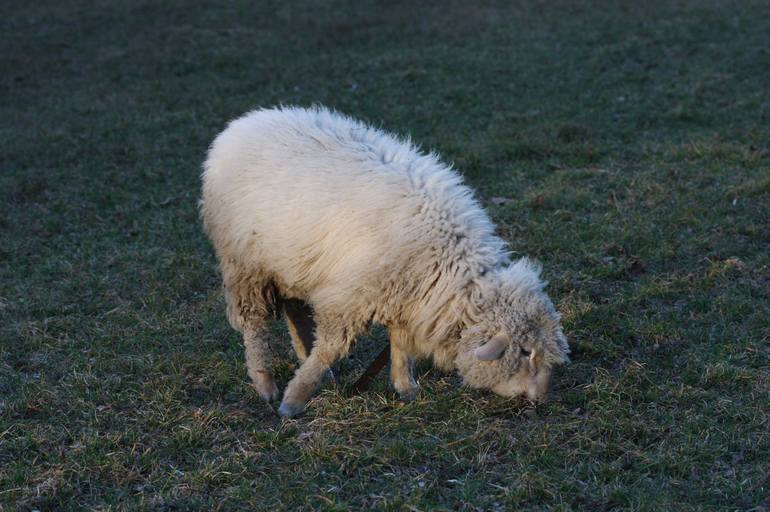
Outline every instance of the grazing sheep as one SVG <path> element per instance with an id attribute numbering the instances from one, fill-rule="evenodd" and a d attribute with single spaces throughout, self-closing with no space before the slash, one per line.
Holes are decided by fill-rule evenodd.
<path id="1" fill-rule="evenodd" d="M 204 166 L 201 208 L 204 225 L 219 258 L 230 324 L 243 334 L 248 372 L 260 396 L 267 401 L 279 398 L 271 367 L 271 355 L 266 338 L 266 321 L 282 308 L 301 365 L 286 389 L 278 413 L 290 417 L 301 413 L 331 366 L 349 353 L 357 335 L 374 322 L 387 326 L 391 344 L 391 378 L 393 386 L 404 399 L 412 399 L 418 388 L 412 374 L 413 358 L 431 358 L 441 369 L 457 369 L 470 387 L 489 388 L 504 396 L 524 395 L 537 400 L 546 394 L 553 365 L 567 362 L 569 349 L 555 309 L 543 289 L 538 267 L 525 258 L 512 263 L 503 241 L 495 235 L 493 224 L 454 170 L 410 143 L 324 108 L 278 108 L 253 111 L 232 122 L 213 142 Z"/>

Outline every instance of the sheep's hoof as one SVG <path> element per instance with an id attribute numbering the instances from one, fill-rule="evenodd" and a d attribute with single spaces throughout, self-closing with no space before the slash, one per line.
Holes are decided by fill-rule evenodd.
<path id="1" fill-rule="evenodd" d="M 266 372 L 257 372 L 256 376 L 253 380 L 254 387 L 262 400 L 268 403 L 273 402 L 278 400 L 280 396 L 279 390 L 272 375 Z"/>
<path id="2" fill-rule="evenodd" d="M 287 418 L 291 418 L 295 417 L 304 412 L 305 407 L 304 404 L 291 404 L 286 402 L 282 402 L 278 409 L 278 414 L 282 417 Z"/>
<path id="3" fill-rule="evenodd" d="M 420 388 L 418 384 L 413 387 L 408 388 L 405 390 L 397 390 L 400 400 L 404 402 L 411 402 L 415 400 Z"/>
<path id="4" fill-rule="evenodd" d="M 273 389 L 267 392 L 262 392 L 258 391 L 260 396 L 265 402 L 270 403 L 277 402 L 280 397 L 280 391 L 274 383 L 273 385 Z"/>

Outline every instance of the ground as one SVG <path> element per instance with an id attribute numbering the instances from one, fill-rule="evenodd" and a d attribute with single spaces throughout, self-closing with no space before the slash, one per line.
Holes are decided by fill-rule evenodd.
<path id="1" fill-rule="evenodd" d="M 9 2 L 0 12 L 0 510 L 384 509 L 391 510 L 770 510 L 770 145 L 770 10 L 766 2 L 689 1 L 647 2 L 317 2 Z M 247 379 L 239 336 L 227 325 L 214 257 L 198 220 L 199 175 L 207 146 L 230 119 L 256 106 L 322 103 L 413 139 L 458 167 L 515 251 L 540 260 L 572 347 L 573 363 L 558 371 L 549 403 L 537 405 L 462 388 L 458 378 L 420 364 L 421 393 L 413 404 L 400 403 L 382 374 L 363 395 L 348 399 L 342 392 L 386 341 L 382 329 L 374 329 L 337 371 L 338 385 L 324 388 L 299 420 L 282 421 L 257 398 Z M 278 379 L 284 386 L 296 365 L 283 325 L 273 332 Z"/>

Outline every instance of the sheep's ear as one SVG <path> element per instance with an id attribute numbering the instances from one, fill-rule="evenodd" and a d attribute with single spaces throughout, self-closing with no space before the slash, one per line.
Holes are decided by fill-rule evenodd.
<path id="1" fill-rule="evenodd" d="M 506 336 L 502 335 L 497 335 L 491 339 L 485 344 L 475 350 L 474 355 L 480 360 L 485 361 L 498 360 L 502 355 L 509 342 Z"/>

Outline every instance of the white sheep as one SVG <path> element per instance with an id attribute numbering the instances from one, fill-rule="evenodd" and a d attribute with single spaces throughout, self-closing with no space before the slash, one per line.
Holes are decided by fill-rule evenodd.
<path id="1" fill-rule="evenodd" d="M 256 110 L 232 122 L 213 142 L 204 165 L 201 210 L 204 225 L 219 258 L 230 324 L 243 334 L 248 372 L 259 395 L 266 401 L 277 400 L 279 393 L 272 374 L 270 350 L 265 335 L 267 321 L 280 307 L 283 311 L 301 364 L 286 389 L 278 413 L 290 417 L 300 414 L 332 365 L 349 352 L 357 336 L 374 321 L 388 328 L 391 350 L 391 382 L 404 399 L 413 399 L 418 387 L 411 372 L 414 358 L 431 358 L 441 369 L 457 369 L 469 386 L 488 388 L 504 396 L 524 395 L 537 400 L 546 394 L 553 365 L 567 362 L 569 349 L 555 309 L 544 291 L 538 267 L 525 258 L 512 263 L 503 241 L 494 232 L 494 226 L 457 173 L 432 154 L 423 154 L 411 143 L 324 108 L 281 108 Z"/>

